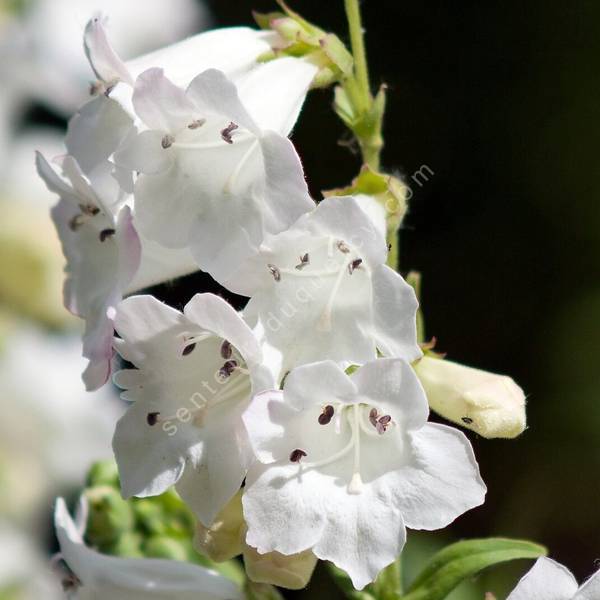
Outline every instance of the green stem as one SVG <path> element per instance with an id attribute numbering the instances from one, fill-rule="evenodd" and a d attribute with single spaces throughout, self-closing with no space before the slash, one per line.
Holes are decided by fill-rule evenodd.
<path id="1" fill-rule="evenodd" d="M 364 34 L 359 3 L 359 0 L 345 0 L 345 8 L 348 22 L 351 41 L 352 52 L 354 59 L 354 64 L 355 78 L 358 85 L 360 95 L 359 98 L 361 112 L 366 110 L 372 100 L 371 96 L 369 80 L 368 69 L 364 39 Z"/>

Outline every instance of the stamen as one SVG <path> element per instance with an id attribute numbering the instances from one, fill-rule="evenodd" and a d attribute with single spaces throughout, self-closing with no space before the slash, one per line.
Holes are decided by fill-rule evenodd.
<path id="1" fill-rule="evenodd" d="M 70 219 L 68 224 L 70 230 L 74 232 L 78 230 L 87 220 L 86 215 L 82 214 L 77 214 Z"/>
<path id="2" fill-rule="evenodd" d="M 281 279 L 281 273 L 279 269 L 274 265 L 272 264 L 268 264 L 267 266 L 271 274 L 276 282 L 279 282 Z"/>
<path id="3" fill-rule="evenodd" d="M 152 426 L 156 425 L 159 419 L 160 413 L 161 412 L 149 412 L 146 417 L 147 425 Z"/>
<path id="4" fill-rule="evenodd" d="M 473 419 L 469 417 L 462 417 L 461 420 L 466 424 L 471 424 L 473 423 Z"/>
<path id="5" fill-rule="evenodd" d="M 175 137 L 169 134 L 167 134 L 162 138 L 161 143 L 161 145 L 163 149 L 167 149 L 171 147 L 175 141 Z"/>
<path id="6" fill-rule="evenodd" d="M 307 456 L 307 453 L 301 449 L 294 449 L 290 455 L 289 460 L 292 462 L 299 462 L 302 458 Z"/>
<path id="7" fill-rule="evenodd" d="M 86 204 L 79 204 L 79 208 L 80 208 L 82 214 L 86 215 L 93 216 L 97 215 L 100 211 L 100 209 L 94 205 L 90 203 Z"/>
<path id="8" fill-rule="evenodd" d="M 323 410 L 323 412 L 319 415 L 318 420 L 319 424 L 326 425 L 330 423 L 334 415 L 334 407 L 328 404 Z"/>
<path id="9" fill-rule="evenodd" d="M 109 237 L 114 235 L 116 233 L 115 229 L 109 228 L 101 231 L 100 230 L 99 237 L 100 241 L 103 242 Z"/>
<path id="10" fill-rule="evenodd" d="M 378 412 L 376 408 L 372 408 L 369 414 L 369 420 L 371 424 L 372 424 L 375 428 L 377 424 Z"/>
<path id="11" fill-rule="evenodd" d="M 296 268 L 294 269 L 300 270 L 302 269 L 309 264 L 309 255 L 310 254 L 306 253 L 304 255 L 300 257 L 300 263 L 294 267 Z"/>
<path id="12" fill-rule="evenodd" d="M 199 128 L 206 123 L 206 119 L 202 118 L 203 119 L 197 119 L 191 122 L 187 127 L 191 130 L 195 130 Z"/>
<path id="13" fill-rule="evenodd" d="M 234 371 L 238 366 L 237 361 L 233 360 L 227 360 L 224 364 L 219 371 L 219 376 L 223 379 L 228 378 Z"/>
<path id="14" fill-rule="evenodd" d="M 350 251 L 350 249 L 343 240 L 339 240 L 336 242 L 336 246 L 341 253 L 348 254 Z"/>
<path id="15" fill-rule="evenodd" d="M 349 494 L 359 494 L 362 492 L 363 484 L 360 472 L 360 410 L 361 410 L 359 405 L 352 406 L 354 419 L 353 428 L 353 436 L 355 437 L 354 452 L 354 456 L 353 475 L 347 490 Z"/>
<path id="16" fill-rule="evenodd" d="M 348 266 L 348 271 L 350 275 L 358 268 L 359 268 L 363 261 L 359 258 L 357 258 L 350 262 Z"/>
<path id="17" fill-rule="evenodd" d="M 341 285 L 344 274 L 346 270 L 345 265 L 342 264 L 341 268 L 339 269 L 338 274 L 331 291 L 329 298 L 317 325 L 317 330 L 327 332 L 331 331 L 332 327 L 332 315 L 333 303 Z"/>
<path id="18" fill-rule="evenodd" d="M 224 340 L 221 346 L 221 348 L 220 353 L 222 358 L 227 359 L 231 358 L 233 352 L 232 347 L 230 342 L 226 340 Z"/>
<path id="19" fill-rule="evenodd" d="M 221 136 L 224 141 L 229 144 L 233 144 L 232 134 L 235 130 L 239 128 L 239 126 L 233 122 L 230 122 L 228 126 L 221 131 Z"/>
<path id="20" fill-rule="evenodd" d="M 182 354 L 184 356 L 186 356 L 192 353 L 194 350 L 196 346 L 196 343 L 194 342 L 190 344 L 185 346 L 183 349 Z"/>

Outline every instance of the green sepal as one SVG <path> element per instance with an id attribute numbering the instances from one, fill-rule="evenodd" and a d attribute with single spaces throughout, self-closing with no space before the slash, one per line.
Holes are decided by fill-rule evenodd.
<path id="1" fill-rule="evenodd" d="M 464 580 L 477 574 L 484 569 L 499 563 L 519 559 L 534 559 L 546 555 L 547 551 L 543 546 L 526 541 L 497 538 L 489 538 L 457 542 L 445 548 L 436 554 L 425 568 L 417 577 L 402 600 L 443 600 Z"/>

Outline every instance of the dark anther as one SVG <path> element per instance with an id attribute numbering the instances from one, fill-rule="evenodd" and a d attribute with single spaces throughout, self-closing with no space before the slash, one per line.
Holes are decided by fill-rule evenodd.
<path id="1" fill-rule="evenodd" d="M 279 270 L 276 266 L 272 264 L 268 264 L 267 266 L 271 274 L 276 282 L 279 282 L 281 279 L 281 274 Z"/>
<path id="2" fill-rule="evenodd" d="M 233 122 L 230 122 L 228 126 L 222 130 L 221 131 L 221 136 L 224 141 L 229 144 L 233 144 L 233 140 L 231 135 L 237 128 L 238 130 L 238 125 Z"/>
<path id="3" fill-rule="evenodd" d="M 300 270 L 309 264 L 309 255 L 310 254 L 306 253 L 304 255 L 300 257 L 300 263 L 294 267 L 298 270 Z"/>
<path id="4" fill-rule="evenodd" d="M 471 424 L 473 423 L 473 419 L 469 417 L 462 417 L 461 420 L 466 424 Z"/>
<path id="5" fill-rule="evenodd" d="M 318 420 L 319 424 L 326 425 L 330 423 L 334 415 L 334 409 L 332 405 L 328 405 L 324 407 L 323 412 L 319 415 Z"/>
<path id="6" fill-rule="evenodd" d="M 172 136 L 173 135 L 167 134 L 162 138 L 161 143 L 161 145 L 163 149 L 167 149 L 171 147 L 176 139 Z"/>
<path id="7" fill-rule="evenodd" d="M 187 126 L 189 130 L 193 130 L 197 129 L 203 125 L 206 121 L 206 119 L 197 119 L 193 121 Z"/>
<path id="8" fill-rule="evenodd" d="M 290 455 L 290 461 L 293 462 L 300 462 L 300 461 L 303 457 L 308 456 L 306 452 L 300 449 L 294 449 Z"/>
<path id="9" fill-rule="evenodd" d="M 377 424 L 378 413 L 376 408 L 372 408 L 369 414 L 369 420 L 371 424 L 376 428 Z"/>
<path id="10" fill-rule="evenodd" d="M 71 231 L 76 231 L 84 224 L 85 220 L 85 218 L 83 214 L 77 214 L 70 219 L 68 224 Z"/>
<path id="11" fill-rule="evenodd" d="M 220 368 L 219 373 L 220 377 L 224 379 L 228 378 L 234 371 L 238 365 L 237 361 L 233 360 L 229 360 L 224 363 L 224 365 Z"/>
<path id="12" fill-rule="evenodd" d="M 193 344 L 186 345 L 183 350 L 182 353 L 183 356 L 186 356 L 192 353 L 194 350 L 196 346 L 196 343 L 191 343 Z"/>
<path id="13" fill-rule="evenodd" d="M 222 358 L 227 359 L 231 358 L 232 354 L 232 347 L 230 342 L 226 340 L 224 340 L 221 346 L 221 350 L 220 351 Z"/>
<path id="14" fill-rule="evenodd" d="M 350 251 L 349 247 L 346 244 L 343 240 L 339 240 L 336 244 L 337 247 L 339 251 L 345 254 L 349 253 Z"/>
<path id="15" fill-rule="evenodd" d="M 388 415 L 384 415 L 378 419 L 375 426 L 378 433 L 381 434 L 385 433 L 387 429 L 387 427 L 391 421 L 391 416 Z"/>
<path id="16" fill-rule="evenodd" d="M 354 259 L 350 264 L 349 262 L 348 268 L 349 274 L 351 274 L 358 268 L 359 268 L 363 261 L 359 258 L 356 258 L 358 259 Z"/>
<path id="17" fill-rule="evenodd" d="M 158 418 L 160 414 L 160 412 L 151 412 L 149 413 L 148 413 L 146 418 L 148 426 L 154 426 L 158 422 Z"/>
<path id="18" fill-rule="evenodd" d="M 393 244 L 389 243 L 388 242 L 387 247 L 388 252 L 391 251 L 392 247 L 392 245 Z"/>
<path id="19" fill-rule="evenodd" d="M 80 208 L 82 214 L 92 216 L 99 214 L 100 210 L 98 207 L 92 204 L 79 204 L 79 208 Z"/>
<path id="20" fill-rule="evenodd" d="M 109 237 L 115 234 L 116 233 L 115 229 L 109 228 L 101 231 L 100 230 L 99 237 L 100 241 L 103 242 Z"/>

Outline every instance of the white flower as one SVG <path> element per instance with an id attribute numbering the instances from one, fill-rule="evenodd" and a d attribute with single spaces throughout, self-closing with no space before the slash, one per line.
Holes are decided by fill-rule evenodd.
<path id="1" fill-rule="evenodd" d="M 444 527 L 464 512 L 483 503 L 485 492 L 470 443 L 460 431 L 445 426 L 427 423 L 428 409 L 425 394 L 409 365 L 400 359 L 379 359 L 366 364 L 350 377 L 340 367 L 329 361 L 298 367 L 287 376 L 284 391 L 272 391 L 256 396 L 243 417 L 258 461 L 248 472 L 243 500 L 244 514 L 248 526 L 247 543 L 262 553 L 275 551 L 288 555 L 311 549 L 318 558 L 331 561 L 348 573 L 357 589 L 361 589 L 398 556 L 405 542 L 405 527 L 430 530 Z"/>
<path id="2" fill-rule="evenodd" d="M 247 469 L 253 458 L 241 416 L 252 394 L 274 385 L 261 364 L 261 349 L 251 331 L 232 307 L 220 298 L 211 294 L 197 294 L 186 306 L 183 313 L 164 305 L 149 295 L 127 298 L 119 306 L 114 326 L 121 337 L 115 341 L 118 352 L 139 369 L 119 371 L 115 376 L 115 383 L 125 389 L 124 398 L 135 402 L 118 424 L 113 443 L 120 473 L 122 489 L 125 497 L 158 495 L 174 484 L 183 498 L 196 513 L 200 521 L 208 526 L 241 485 Z"/>
<path id="3" fill-rule="evenodd" d="M 111 370 L 113 326 L 112 319 L 115 307 L 125 294 L 195 271 L 198 267 L 187 250 L 167 250 L 138 235 L 130 206 L 132 199 L 113 175 L 114 166 L 107 160 L 119 143 L 132 130 L 132 120 L 116 102 L 103 96 L 86 104 L 70 122 L 66 142 L 69 154 L 58 159 L 64 178 L 60 177 L 41 154 L 36 155 L 37 171 L 50 190 L 62 198 L 51 212 L 67 259 L 67 277 L 64 289 L 64 302 L 69 310 L 86 321 L 83 355 L 91 361 L 83 376 L 88 390 L 97 389 L 107 381 Z"/>
<path id="4" fill-rule="evenodd" d="M 544 557 L 537 560 L 534 566 L 520 581 L 516 588 L 512 591 L 506 600 L 600 600 L 600 571 L 598 571 L 580 587 L 574 577 L 568 569 L 551 559 Z"/>
<path id="5" fill-rule="evenodd" d="M 396 272 L 385 264 L 387 255 L 386 244 L 380 226 L 362 211 L 364 204 L 351 197 L 333 197 L 323 200 L 313 212 L 303 216 L 285 232 L 267 238 L 254 258 L 240 276 L 227 283 L 232 290 L 252 297 L 244 312 L 248 321 L 257 327 L 281 364 L 280 375 L 297 365 L 330 358 L 345 365 L 360 364 L 376 358 L 378 349 L 385 356 L 402 358 L 410 362 L 421 356 L 416 336 L 416 312 L 418 304 L 414 291 Z"/>
<path id="6" fill-rule="evenodd" d="M 242 592 L 234 583 L 216 573 L 192 564 L 173 560 L 120 558 L 101 554 L 87 547 L 83 540 L 86 517 L 86 505 L 82 498 L 75 523 L 69 514 L 63 499 L 58 498 L 55 510 L 55 527 L 60 546 L 61 557 L 71 571 L 64 576 L 63 585 L 71 598 L 78 600 L 93 600 L 99 598 L 107 598 L 111 600 L 140 600 L 144 599 L 169 600 L 176 598 L 180 600 L 235 600 L 244 598 Z"/>
<path id="7" fill-rule="evenodd" d="M 427 394 L 430 407 L 444 418 L 476 432 L 486 438 L 514 438 L 524 431 L 526 424 L 525 395 L 522 389 L 508 376 L 503 376 L 432 357 L 424 356 L 413 366 Z"/>
<path id="8" fill-rule="evenodd" d="M 111 370 L 113 328 L 111 318 L 117 305 L 134 276 L 139 266 L 141 251 L 140 241 L 133 226 L 130 208 L 124 204 L 123 196 L 116 182 L 107 170 L 96 172 L 93 177 L 86 177 L 76 160 L 68 155 L 61 160 L 62 179 L 39 152 L 36 157 L 38 171 L 50 190 L 60 196 L 60 202 L 52 209 L 52 216 L 60 236 L 67 262 L 67 278 L 64 290 L 65 305 L 70 311 L 86 320 L 86 328 L 83 340 L 83 355 L 90 361 L 82 377 L 88 390 L 97 389 L 107 381 Z"/>
<path id="9" fill-rule="evenodd" d="M 127 138 L 114 157 L 116 166 L 138 173 L 134 190 L 137 221 L 142 234 L 169 248 L 189 247 L 201 268 L 220 281 L 235 277 L 245 258 L 254 254 L 266 233 L 277 233 L 285 229 L 301 215 L 315 207 L 308 193 L 300 161 L 290 141 L 286 137 L 296 119 L 316 68 L 291 57 L 260 65 L 235 85 L 219 70 L 209 69 L 197 76 L 184 91 L 169 80 L 161 69 L 151 68 L 137 78 L 132 100 L 134 108 L 144 127 L 138 134 Z"/>

